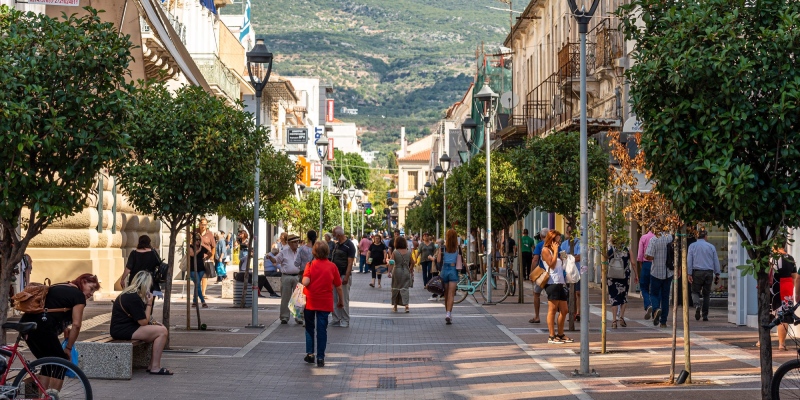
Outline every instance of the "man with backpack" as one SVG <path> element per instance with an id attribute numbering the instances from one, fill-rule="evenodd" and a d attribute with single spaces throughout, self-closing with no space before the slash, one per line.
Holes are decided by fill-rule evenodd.
<path id="1" fill-rule="evenodd" d="M 656 308 L 653 314 L 653 326 L 659 326 L 659 319 L 661 328 L 665 328 L 669 309 L 669 305 L 670 291 L 673 272 L 667 268 L 667 247 L 673 240 L 673 236 L 668 233 L 662 233 L 659 237 L 651 239 L 645 252 L 645 258 L 652 263 L 650 271 L 650 297 L 653 308 Z"/>

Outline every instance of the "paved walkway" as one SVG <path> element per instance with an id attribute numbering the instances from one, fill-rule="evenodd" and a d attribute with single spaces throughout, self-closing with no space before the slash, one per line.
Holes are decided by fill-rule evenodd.
<path id="1" fill-rule="evenodd" d="M 427 302 L 428 294 L 419 285 L 411 290 L 411 313 L 391 313 L 389 280 L 385 279 L 383 289 L 370 289 L 368 275 L 355 274 L 351 297 L 351 328 L 330 327 L 325 368 L 304 364 L 304 328 L 295 324 L 281 325 L 277 320 L 279 299 L 260 299 L 259 321 L 267 326 L 261 330 L 244 328 L 251 321 L 251 310 L 233 308 L 229 299 L 219 299 L 220 285 L 209 286 L 209 309 L 201 309 L 203 322 L 209 325 L 209 331 L 186 330 L 185 297 L 180 296 L 180 284 L 175 290 L 171 341 L 175 351 L 164 355 L 163 364 L 177 374 L 171 377 L 153 376 L 137 370 L 132 381 L 91 381 L 98 399 L 188 398 L 285 399 L 335 398 L 340 399 L 460 399 L 481 398 L 504 399 L 611 399 L 640 398 L 645 391 L 648 400 L 683 398 L 723 399 L 758 397 L 758 352 L 753 346 L 756 330 L 728 325 L 723 302 L 711 310 L 710 322 L 697 322 L 692 318 L 692 356 L 695 384 L 678 386 L 666 385 L 671 351 L 672 329 L 661 329 L 642 319 L 641 300 L 632 298 L 628 314 L 628 328 L 608 329 L 608 354 L 600 354 L 599 290 L 591 290 L 591 367 L 598 372 L 598 377 L 574 378 L 571 373 L 580 367 L 578 332 L 568 332 L 575 344 L 547 345 L 546 303 L 541 310 L 542 324 L 528 324 L 533 309 L 530 288 L 526 290 L 525 304 L 516 304 L 516 297 L 496 306 L 480 306 L 470 298 L 454 308 L 454 324 L 446 327 L 442 302 Z M 108 331 L 109 301 L 97 301 L 89 304 L 82 339 Z M 683 368 L 682 331 L 678 332 L 677 372 Z M 795 356 L 793 352 L 775 352 L 776 365 Z M 192 327 L 197 324 L 194 310 L 190 310 Z"/>
<path id="2" fill-rule="evenodd" d="M 270 299 L 259 317 L 268 327 L 256 332 L 242 328 L 249 320 L 249 310 L 228 309 L 227 300 L 221 300 L 203 312 L 203 321 L 216 331 L 209 332 L 176 330 L 172 344 L 198 353 L 168 353 L 162 363 L 177 374 L 171 377 L 151 376 L 138 370 L 131 381 L 91 381 L 98 398 L 133 399 L 157 397 L 166 398 L 217 398 L 221 396 L 240 399 L 280 398 L 287 399 L 335 398 L 344 399 L 465 399 L 472 398 L 523 399 L 539 397 L 556 398 L 574 398 L 573 393 L 556 379 L 561 377 L 559 372 L 545 370 L 517 344 L 519 339 L 479 306 L 467 301 L 455 307 L 453 325 L 445 326 L 443 303 L 427 302 L 428 294 L 419 285 L 411 290 L 411 313 L 391 313 L 389 280 L 385 280 L 383 289 L 370 289 L 368 275 L 356 274 L 351 294 L 351 328 L 330 327 L 325 368 L 305 364 L 302 359 L 305 354 L 304 329 L 297 324 L 280 325 L 277 319 L 277 301 Z M 101 333 L 108 325 L 99 325 L 89 334 Z M 207 345 L 209 337 L 217 337 L 216 346 Z M 185 316 L 177 316 L 172 321 L 185 324 Z M 233 313 L 240 322 L 234 327 Z M 183 307 L 173 304 L 176 313 Z M 212 295 L 218 286 L 208 290 Z"/>

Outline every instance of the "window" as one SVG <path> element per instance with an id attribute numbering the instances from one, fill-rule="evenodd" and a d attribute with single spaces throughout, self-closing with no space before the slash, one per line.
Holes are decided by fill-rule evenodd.
<path id="1" fill-rule="evenodd" d="M 409 171 L 408 174 L 408 180 L 407 178 L 408 185 L 407 190 L 416 192 L 419 190 L 418 183 L 418 171 Z"/>

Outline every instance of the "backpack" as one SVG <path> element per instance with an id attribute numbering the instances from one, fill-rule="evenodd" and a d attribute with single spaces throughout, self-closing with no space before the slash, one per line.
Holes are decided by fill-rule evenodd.
<path id="1" fill-rule="evenodd" d="M 70 308 L 49 309 L 45 308 L 45 300 L 51 286 L 49 279 L 45 279 L 45 284 L 31 282 L 22 292 L 15 294 L 12 298 L 14 308 L 21 312 L 26 313 L 37 314 L 51 312 L 65 312 L 70 310 Z"/>
<path id="2" fill-rule="evenodd" d="M 666 267 L 670 271 L 674 270 L 675 266 L 674 253 L 674 242 L 670 242 L 667 246 L 666 263 L 665 261 Z"/>
<path id="3" fill-rule="evenodd" d="M 169 268 L 168 264 L 163 261 L 155 250 L 152 250 L 159 262 L 159 264 L 154 271 L 151 271 L 152 278 L 155 283 L 166 283 L 169 272 Z"/>
<path id="4" fill-rule="evenodd" d="M 620 255 L 615 249 L 613 257 L 609 261 L 608 266 L 607 277 L 613 279 L 626 279 L 626 273 L 623 259 Z"/>

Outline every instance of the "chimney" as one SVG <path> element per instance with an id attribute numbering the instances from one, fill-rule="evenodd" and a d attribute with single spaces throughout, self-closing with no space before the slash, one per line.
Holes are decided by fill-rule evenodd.
<path id="1" fill-rule="evenodd" d="M 406 150 L 407 144 L 405 134 L 405 127 L 401 127 L 400 139 L 400 143 L 401 147 L 400 157 L 406 157 L 407 155 Z"/>

